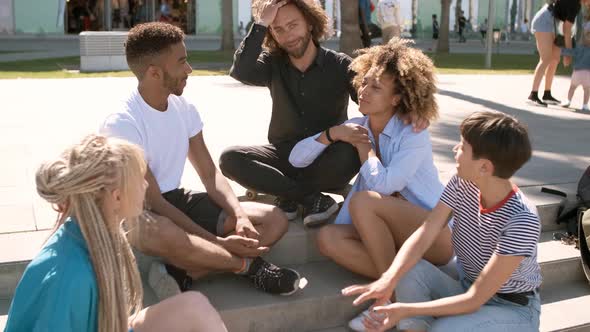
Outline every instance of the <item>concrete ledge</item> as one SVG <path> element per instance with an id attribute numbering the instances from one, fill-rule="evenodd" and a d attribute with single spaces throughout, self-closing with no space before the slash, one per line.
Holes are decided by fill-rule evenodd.
<path id="1" fill-rule="evenodd" d="M 229 331 L 304 331 L 341 326 L 363 309 L 352 306 L 353 297 L 345 297 L 341 295 L 341 288 L 357 283 L 364 283 L 368 281 L 343 269 L 330 262 L 317 262 L 295 267 L 301 275 L 307 279 L 309 283 L 305 289 L 292 296 L 286 297 L 268 295 L 254 288 L 247 279 L 232 275 L 219 275 L 211 279 L 201 280 L 194 285 L 194 289 L 206 294 L 211 302 L 219 311 Z"/>

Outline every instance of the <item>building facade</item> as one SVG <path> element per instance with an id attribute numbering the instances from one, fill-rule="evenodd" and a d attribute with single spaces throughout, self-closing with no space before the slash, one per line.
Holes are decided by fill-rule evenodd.
<path id="1" fill-rule="evenodd" d="M 0 34 L 75 34 L 87 30 L 126 30 L 135 24 L 150 21 L 166 21 L 179 26 L 188 34 L 205 35 L 221 35 L 221 0 L 0 0 Z M 406 31 L 412 27 L 412 1 L 416 1 L 417 7 L 416 25 L 418 36 L 430 34 L 431 28 L 431 15 L 437 14 L 440 20 L 441 0 L 401 0 L 402 11 Z M 526 17 L 529 21 L 537 10 L 544 4 L 547 0 L 496 0 L 496 28 L 505 29 L 511 20 L 510 12 L 515 2 L 517 10 L 516 20 L 518 24 Z M 461 6 L 474 29 L 487 17 L 488 0 L 461 0 Z M 251 0 L 233 0 L 234 16 L 234 32 L 238 35 L 243 34 L 251 19 Z M 332 19 L 335 31 L 339 31 L 340 17 L 340 0 L 321 0 L 327 13 Z M 451 5 L 450 28 L 454 26 L 457 0 L 453 0 Z M 375 5 L 378 0 L 371 0 Z"/>

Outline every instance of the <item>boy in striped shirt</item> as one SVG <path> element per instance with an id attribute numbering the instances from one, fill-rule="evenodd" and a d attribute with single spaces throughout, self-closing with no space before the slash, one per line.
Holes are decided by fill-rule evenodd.
<path id="1" fill-rule="evenodd" d="M 397 325 L 398 330 L 425 331 L 539 331 L 540 300 L 538 289 L 541 283 L 540 269 L 537 260 L 537 243 L 540 235 L 541 225 L 534 207 L 530 206 L 521 191 L 510 181 L 510 177 L 531 158 L 531 147 L 526 128 L 511 116 L 498 112 L 477 112 L 465 119 L 461 125 L 461 141 L 454 149 L 458 172 L 448 183 L 439 202 L 423 224 L 402 246 L 391 266 L 380 279 L 368 285 L 348 287 L 342 291 L 346 295 L 361 294 L 354 302 L 355 306 L 370 299 L 376 300 L 373 312 L 364 322 L 368 331 L 383 331 Z M 452 212 L 454 220 L 452 242 L 457 257 L 460 280 L 453 279 L 431 264 L 421 258 L 448 221 Z M 395 291 L 396 303 L 385 305 Z"/>

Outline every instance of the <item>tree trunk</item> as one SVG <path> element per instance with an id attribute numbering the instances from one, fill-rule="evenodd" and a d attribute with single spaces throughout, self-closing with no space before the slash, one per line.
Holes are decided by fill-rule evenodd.
<path id="1" fill-rule="evenodd" d="M 418 0 L 412 0 L 411 5 L 412 22 L 411 31 L 413 37 L 416 37 L 417 35 L 417 26 L 418 6 Z"/>
<path id="2" fill-rule="evenodd" d="M 437 53 L 449 53 L 449 26 L 450 10 L 451 0 L 441 0 L 441 18 L 439 36 L 437 49 Z"/>
<path id="3" fill-rule="evenodd" d="M 358 19 L 359 19 L 359 9 L 357 0 L 340 0 L 341 2 L 340 8 L 341 12 L 341 28 L 340 47 L 340 51 L 351 56 L 356 49 L 362 48 L 362 44 Z"/>
<path id="4" fill-rule="evenodd" d="M 233 24 L 233 0 L 221 0 L 221 9 L 222 27 L 221 50 L 224 51 L 229 51 L 233 52 L 235 49 L 234 41 Z"/>

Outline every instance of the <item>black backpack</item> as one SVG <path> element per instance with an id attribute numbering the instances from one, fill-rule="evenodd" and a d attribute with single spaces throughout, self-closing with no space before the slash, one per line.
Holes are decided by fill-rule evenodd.
<path id="1" fill-rule="evenodd" d="M 569 209 L 565 210 L 567 199 L 567 194 L 561 191 L 545 187 L 541 187 L 541 191 L 543 192 L 560 196 L 564 198 L 558 210 L 557 224 L 567 223 L 566 228 L 569 236 L 570 235 L 578 236 L 578 224 L 581 216 L 581 212 L 589 208 L 590 208 L 590 165 L 582 175 L 578 183 L 576 198 L 576 202 Z"/>

